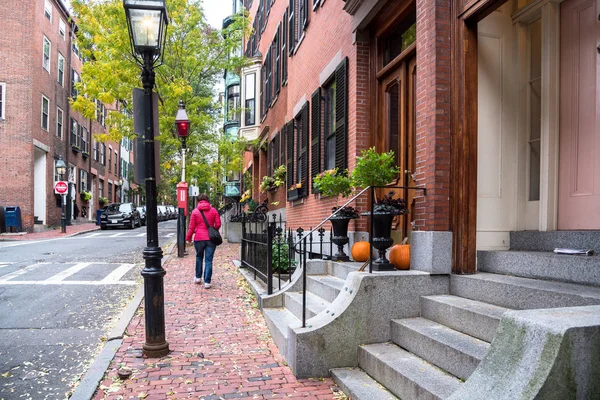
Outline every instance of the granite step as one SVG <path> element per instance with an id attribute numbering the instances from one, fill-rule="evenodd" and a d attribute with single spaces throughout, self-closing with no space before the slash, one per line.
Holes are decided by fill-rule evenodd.
<path id="1" fill-rule="evenodd" d="M 328 261 L 327 267 L 328 274 L 335 277 L 340 279 L 345 280 L 350 272 L 355 272 L 361 267 L 363 263 L 355 262 L 348 262 L 344 263 L 338 262 Z"/>
<path id="2" fill-rule="evenodd" d="M 577 256 L 556 254 L 552 252 L 524 251 L 477 251 L 477 267 L 478 271 L 532 278 L 589 285 L 600 286 L 600 255 L 588 256 Z"/>
<path id="3" fill-rule="evenodd" d="M 310 319 L 328 307 L 331 304 L 322 298 L 307 291 L 306 296 L 306 319 Z M 284 295 L 284 302 L 285 308 L 289 310 L 295 317 L 301 320 L 303 307 L 302 292 L 286 292 Z"/>
<path id="4" fill-rule="evenodd" d="M 297 318 L 288 310 L 282 307 L 282 308 L 263 308 L 263 314 L 274 342 L 278 348 L 280 353 L 287 359 L 287 348 L 288 328 L 290 327 L 294 328 L 302 326 L 301 320 Z"/>
<path id="5" fill-rule="evenodd" d="M 392 341 L 403 348 L 459 378 L 466 380 L 477 367 L 489 349 L 489 343 L 465 334 L 424 318 L 410 318 L 398 320 L 392 320 L 391 331 Z"/>
<path id="6" fill-rule="evenodd" d="M 490 343 L 494 337 L 502 316 L 509 309 L 494 305 L 451 295 L 439 295 L 435 296 L 421 296 L 421 316 L 458 331 L 482 340 Z"/>
<path id="7" fill-rule="evenodd" d="M 333 302 L 343 288 L 345 283 L 345 280 L 329 275 L 309 275 L 307 278 L 307 292 L 314 294 L 329 302 Z"/>
<path id="8" fill-rule="evenodd" d="M 515 231 L 510 233 L 510 250 L 523 250 L 551 252 L 556 248 L 593 249 L 596 253 L 600 253 L 600 229 L 593 231 L 551 231 L 547 232 L 531 231 Z"/>
<path id="9" fill-rule="evenodd" d="M 398 398 L 391 393 L 384 387 L 367 374 L 361 368 L 337 368 L 330 371 L 333 380 L 341 389 L 348 398 L 355 400 L 398 400 Z"/>
<path id="10" fill-rule="evenodd" d="M 536 309 L 583 306 L 600 304 L 600 288 L 570 283 L 549 281 L 482 272 L 471 275 L 452 275 L 450 279 L 450 294 L 503 307 L 517 309 Z"/>
<path id="11" fill-rule="evenodd" d="M 445 399 L 458 389 L 461 383 L 459 379 L 445 372 L 413 354 L 409 353 L 393 343 L 374 344 L 359 346 L 359 367 L 374 379 L 380 383 L 396 396 L 404 400 L 426 400 Z"/>

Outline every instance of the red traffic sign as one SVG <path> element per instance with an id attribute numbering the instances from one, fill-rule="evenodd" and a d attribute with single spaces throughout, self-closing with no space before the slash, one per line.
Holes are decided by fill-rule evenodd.
<path id="1" fill-rule="evenodd" d="M 68 187 L 67 182 L 63 181 L 58 181 L 55 183 L 54 190 L 55 188 L 55 193 L 60 194 L 66 194 L 67 190 L 68 192 Z"/>

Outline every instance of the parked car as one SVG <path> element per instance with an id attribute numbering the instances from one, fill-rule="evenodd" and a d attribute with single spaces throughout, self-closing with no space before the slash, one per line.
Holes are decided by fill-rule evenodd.
<path id="1" fill-rule="evenodd" d="M 170 210 L 172 217 L 170 218 L 174 219 L 177 219 L 178 215 L 178 209 L 176 207 L 172 206 L 168 206 L 168 207 Z"/>
<path id="2" fill-rule="evenodd" d="M 137 211 L 140 213 L 140 217 L 141 225 L 145 226 L 146 224 L 146 209 L 145 205 L 142 205 L 137 207 Z"/>
<path id="3" fill-rule="evenodd" d="M 140 214 L 133 203 L 112 203 L 105 210 L 101 217 L 101 229 L 113 228 L 114 227 L 126 227 L 133 229 L 137 226 L 141 226 Z"/>
<path id="4" fill-rule="evenodd" d="M 169 214 L 167 209 L 166 206 L 161 205 L 157 206 L 158 210 L 157 211 L 159 215 L 158 219 L 159 221 L 160 222 L 165 221 L 169 219 Z"/>

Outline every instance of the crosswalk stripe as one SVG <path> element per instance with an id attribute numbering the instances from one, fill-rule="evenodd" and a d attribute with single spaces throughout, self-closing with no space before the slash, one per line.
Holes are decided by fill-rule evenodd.
<path id="1" fill-rule="evenodd" d="M 119 281 L 115 282 L 93 281 L 34 281 L 4 281 L 0 280 L 0 286 L 3 285 L 89 285 L 93 286 L 112 285 L 118 285 L 133 286 L 139 284 L 134 281 Z"/>
<path id="2" fill-rule="evenodd" d="M 165 236 L 166 238 L 171 237 L 175 235 L 175 233 L 170 233 L 166 235 Z"/>
<path id="3" fill-rule="evenodd" d="M 45 281 L 49 283 L 52 282 L 59 282 L 76 273 L 87 267 L 93 263 L 79 263 L 65 270 L 64 270 L 57 274 L 45 280 Z"/>
<path id="4" fill-rule="evenodd" d="M 13 272 L 3 276 L 0 279 L 0 283 L 5 283 L 10 280 L 17 277 L 25 274 L 32 271 L 36 270 L 36 269 L 41 267 L 41 266 L 49 264 L 50 263 L 45 262 L 41 262 L 43 263 L 38 263 L 30 265 L 22 269 Z"/>
<path id="5" fill-rule="evenodd" d="M 108 236 L 112 238 L 121 236 L 125 234 L 125 232 L 121 232 L 119 233 L 118 233 Z"/>
<path id="6" fill-rule="evenodd" d="M 136 236 L 137 237 L 142 237 L 146 236 L 146 235 L 145 231 L 144 233 L 142 233 Z"/>
<path id="7" fill-rule="evenodd" d="M 106 284 L 115 283 L 119 282 L 122 277 L 131 269 L 136 265 L 134 264 L 121 264 L 119 267 L 114 270 L 101 281 L 102 283 Z"/>
<path id="8" fill-rule="evenodd" d="M 12 264 L 14 264 L 14 262 L 0 262 L 0 268 L 3 268 L 8 266 Z"/>
<path id="9" fill-rule="evenodd" d="M 99 236 L 103 234 L 99 232 L 97 233 L 93 233 L 87 236 L 88 238 L 93 237 Z"/>

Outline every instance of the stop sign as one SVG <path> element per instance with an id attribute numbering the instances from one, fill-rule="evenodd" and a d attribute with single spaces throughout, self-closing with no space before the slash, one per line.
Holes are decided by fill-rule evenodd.
<path id="1" fill-rule="evenodd" d="M 68 189 L 68 186 L 66 182 L 64 181 L 57 181 L 54 188 L 56 193 L 61 195 L 66 193 Z"/>

